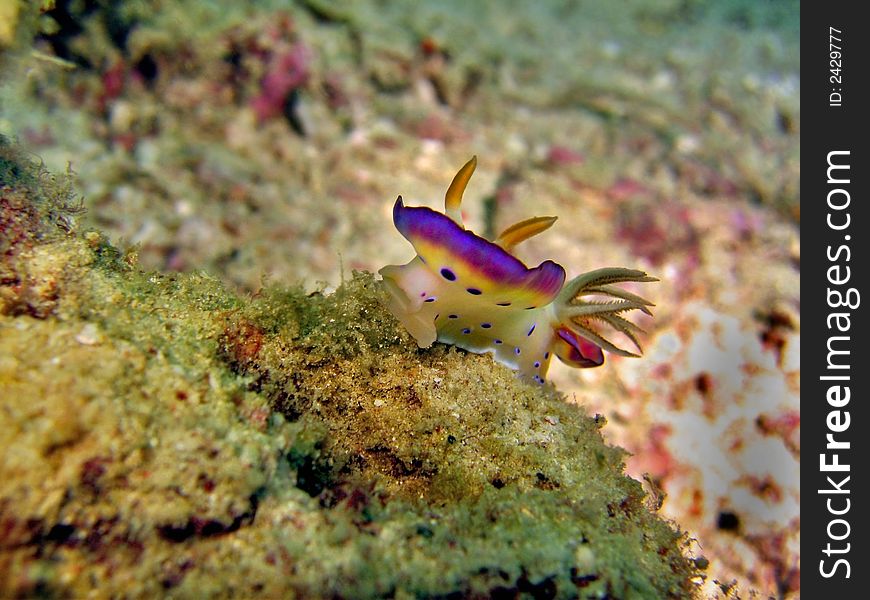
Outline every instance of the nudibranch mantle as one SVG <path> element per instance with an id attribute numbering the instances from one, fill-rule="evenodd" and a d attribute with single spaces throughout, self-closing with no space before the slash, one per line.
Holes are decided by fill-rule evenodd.
<path id="1" fill-rule="evenodd" d="M 531 269 L 509 252 L 516 244 L 552 226 L 554 217 L 536 217 L 507 228 L 495 241 L 489 241 L 464 228 L 459 210 L 462 194 L 477 164 L 474 156 L 457 174 L 447 192 L 444 214 L 425 207 L 406 207 L 400 195 L 393 205 L 394 225 L 418 253 L 407 265 L 389 265 L 379 270 L 390 296 L 388 307 L 423 348 L 438 340 L 475 353 L 492 353 L 497 361 L 519 372 L 528 379 L 543 383 L 553 354 L 574 367 L 595 367 L 604 363 L 602 348 L 622 356 L 638 356 L 609 342 L 592 326 L 601 322 L 625 334 L 640 351 L 636 334 L 642 330 L 619 314 L 636 309 L 648 314 L 652 303 L 612 284 L 630 281 L 657 281 L 640 271 L 621 268 L 605 268 L 580 275 L 566 284 L 565 268 L 549 259 Z M 582 299 L 589 295 L 607 299 L 593 302 Z"/>

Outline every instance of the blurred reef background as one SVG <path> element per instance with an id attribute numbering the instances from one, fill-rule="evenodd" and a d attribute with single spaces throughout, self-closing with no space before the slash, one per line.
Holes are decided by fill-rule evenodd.
<path id="1" fill-rule="evenodd" d="M 0 596 L 81 597 L 93 588 L 102 596 L 338 597 L 799 598 L 800 83 L 799 4 L 796 0 L 491 1 L 443 1 L 0 0 Z M 471 229 L 490 235 L 534 214 L 560 217 L 553 229 L 523 245 L 520 253 L 529 265 L 552 258 L 572 276 L 603 266 L 639 267 L 662 280 L 641 290 L 657 304 L 641 360 L 609 356 L 603 368 L 579 371 L 554 365 L 546 389 L 532 389 L 488 358 L 441 346 L 421 351 L 385 309 L 372 272 L 414 256 L 390 221 L 393 200 L 439 207 L 451 176 L 474 153 L 480 160 L 462 207 Z"/>

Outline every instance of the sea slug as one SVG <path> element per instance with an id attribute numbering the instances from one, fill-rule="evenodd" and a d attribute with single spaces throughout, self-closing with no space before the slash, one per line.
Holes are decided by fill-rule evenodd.
<path id="1" fill-rule="evenodd" d="M 532 217 L 508 228 L 491 242 L 464 228 L 459 208 L 464 190 L 477 164 L 474 156 L 455 176 L 446 194 L 444 214 L 425 207 L 406 207 L 400 195 L 392 209 L 396 229 L 413 245 L 418 255 L 405 265 L 388 265 L 379 271 L 389 292 L 389 308 L 422 347 L 427 347 L 437 340 L 476 353 L 492 353 L 497 361 L 519 371 L 524 378 L 543 383 L 553 354 L 572 367 L 597 367 L 604 363 L 603 349 L 621 356 L 638 356 L 605 339 L 597 328 L 604 323 L 625 335 L 640 352 L 637 335 L 644 332 L 621 314 L 636 309 L 650 315 L 650 301 L 613 285 L 624 282 L 650 282 L 658 280 L 641 271 L 624 268 L 602 268 L 583 274 L 567 282 L 565 268 L 549 259 L 530 269 L 511 253 L 515 245 L 551 227 L 557 217 Z"/>

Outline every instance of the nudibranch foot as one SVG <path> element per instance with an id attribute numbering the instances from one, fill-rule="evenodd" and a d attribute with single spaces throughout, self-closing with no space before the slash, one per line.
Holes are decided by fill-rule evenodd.
<path id="1" fill-rule="evenodd" d="M 488 353 L 529 380 L 543 384 L 553 354 L 569 365 L 581 368 L 600 366 L 604 361 L 603 349 L 621 356 L 638 356 L 606 339 L 597 328 L 603 324 L 624 335 L 641 352 L 638 336 L 644 331 L 621 315 L 634 309 L 650 314 L 651 302 L 615 285 L 621 283 L 658 281 L 641 271 L 624 268 L 605 268 L 585 273 L 566 283 L 565 269 L 550 259 L 531 269 L 511 253 L 514 246 L 552 226 L 557 217 L 533 217 L 507 228 L 492 242 L 464 228 L 459 203 L 476 166 L 475 156 L 456 174 L 445 196 L 445 214 L 425 207 L 406 207 L 400 195 L 394 205 L 393 218 L 396 228 L 416 249 L 418 255 L 406 265 L 390 265 L 379 270 L 390 298 L 388 307 L 423 348 L 437 340 L 477 353 Z"/>

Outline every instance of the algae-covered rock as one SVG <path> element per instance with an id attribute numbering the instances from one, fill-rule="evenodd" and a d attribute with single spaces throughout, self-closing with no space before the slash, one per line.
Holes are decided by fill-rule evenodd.
<path id="1" fill-rule="evenodd" d="M 380 288 L 369 273 L 357 273 L 330 296 L 274 287 L 247 298 L 235 296 L 206 274 L 164 275 L 137 271 L 134 252 L 120 253 L 97 232 L 76 233 L 68 188 L 1 141 L 0 332 L 0 596 L 83 596 L 96 588 L 98 595 L 136 597 L 445 597 L 692 598 L 694 563 L 686 557 L 685 538 L 649 508 L 640 484 L 622 474 L 624 451 L 604 445 L 599 430 L 604 420 L 591 418 L 550 387 L 529 386 L 490 359 L 440 345 L 421 351 L 382 305 Z"/>

